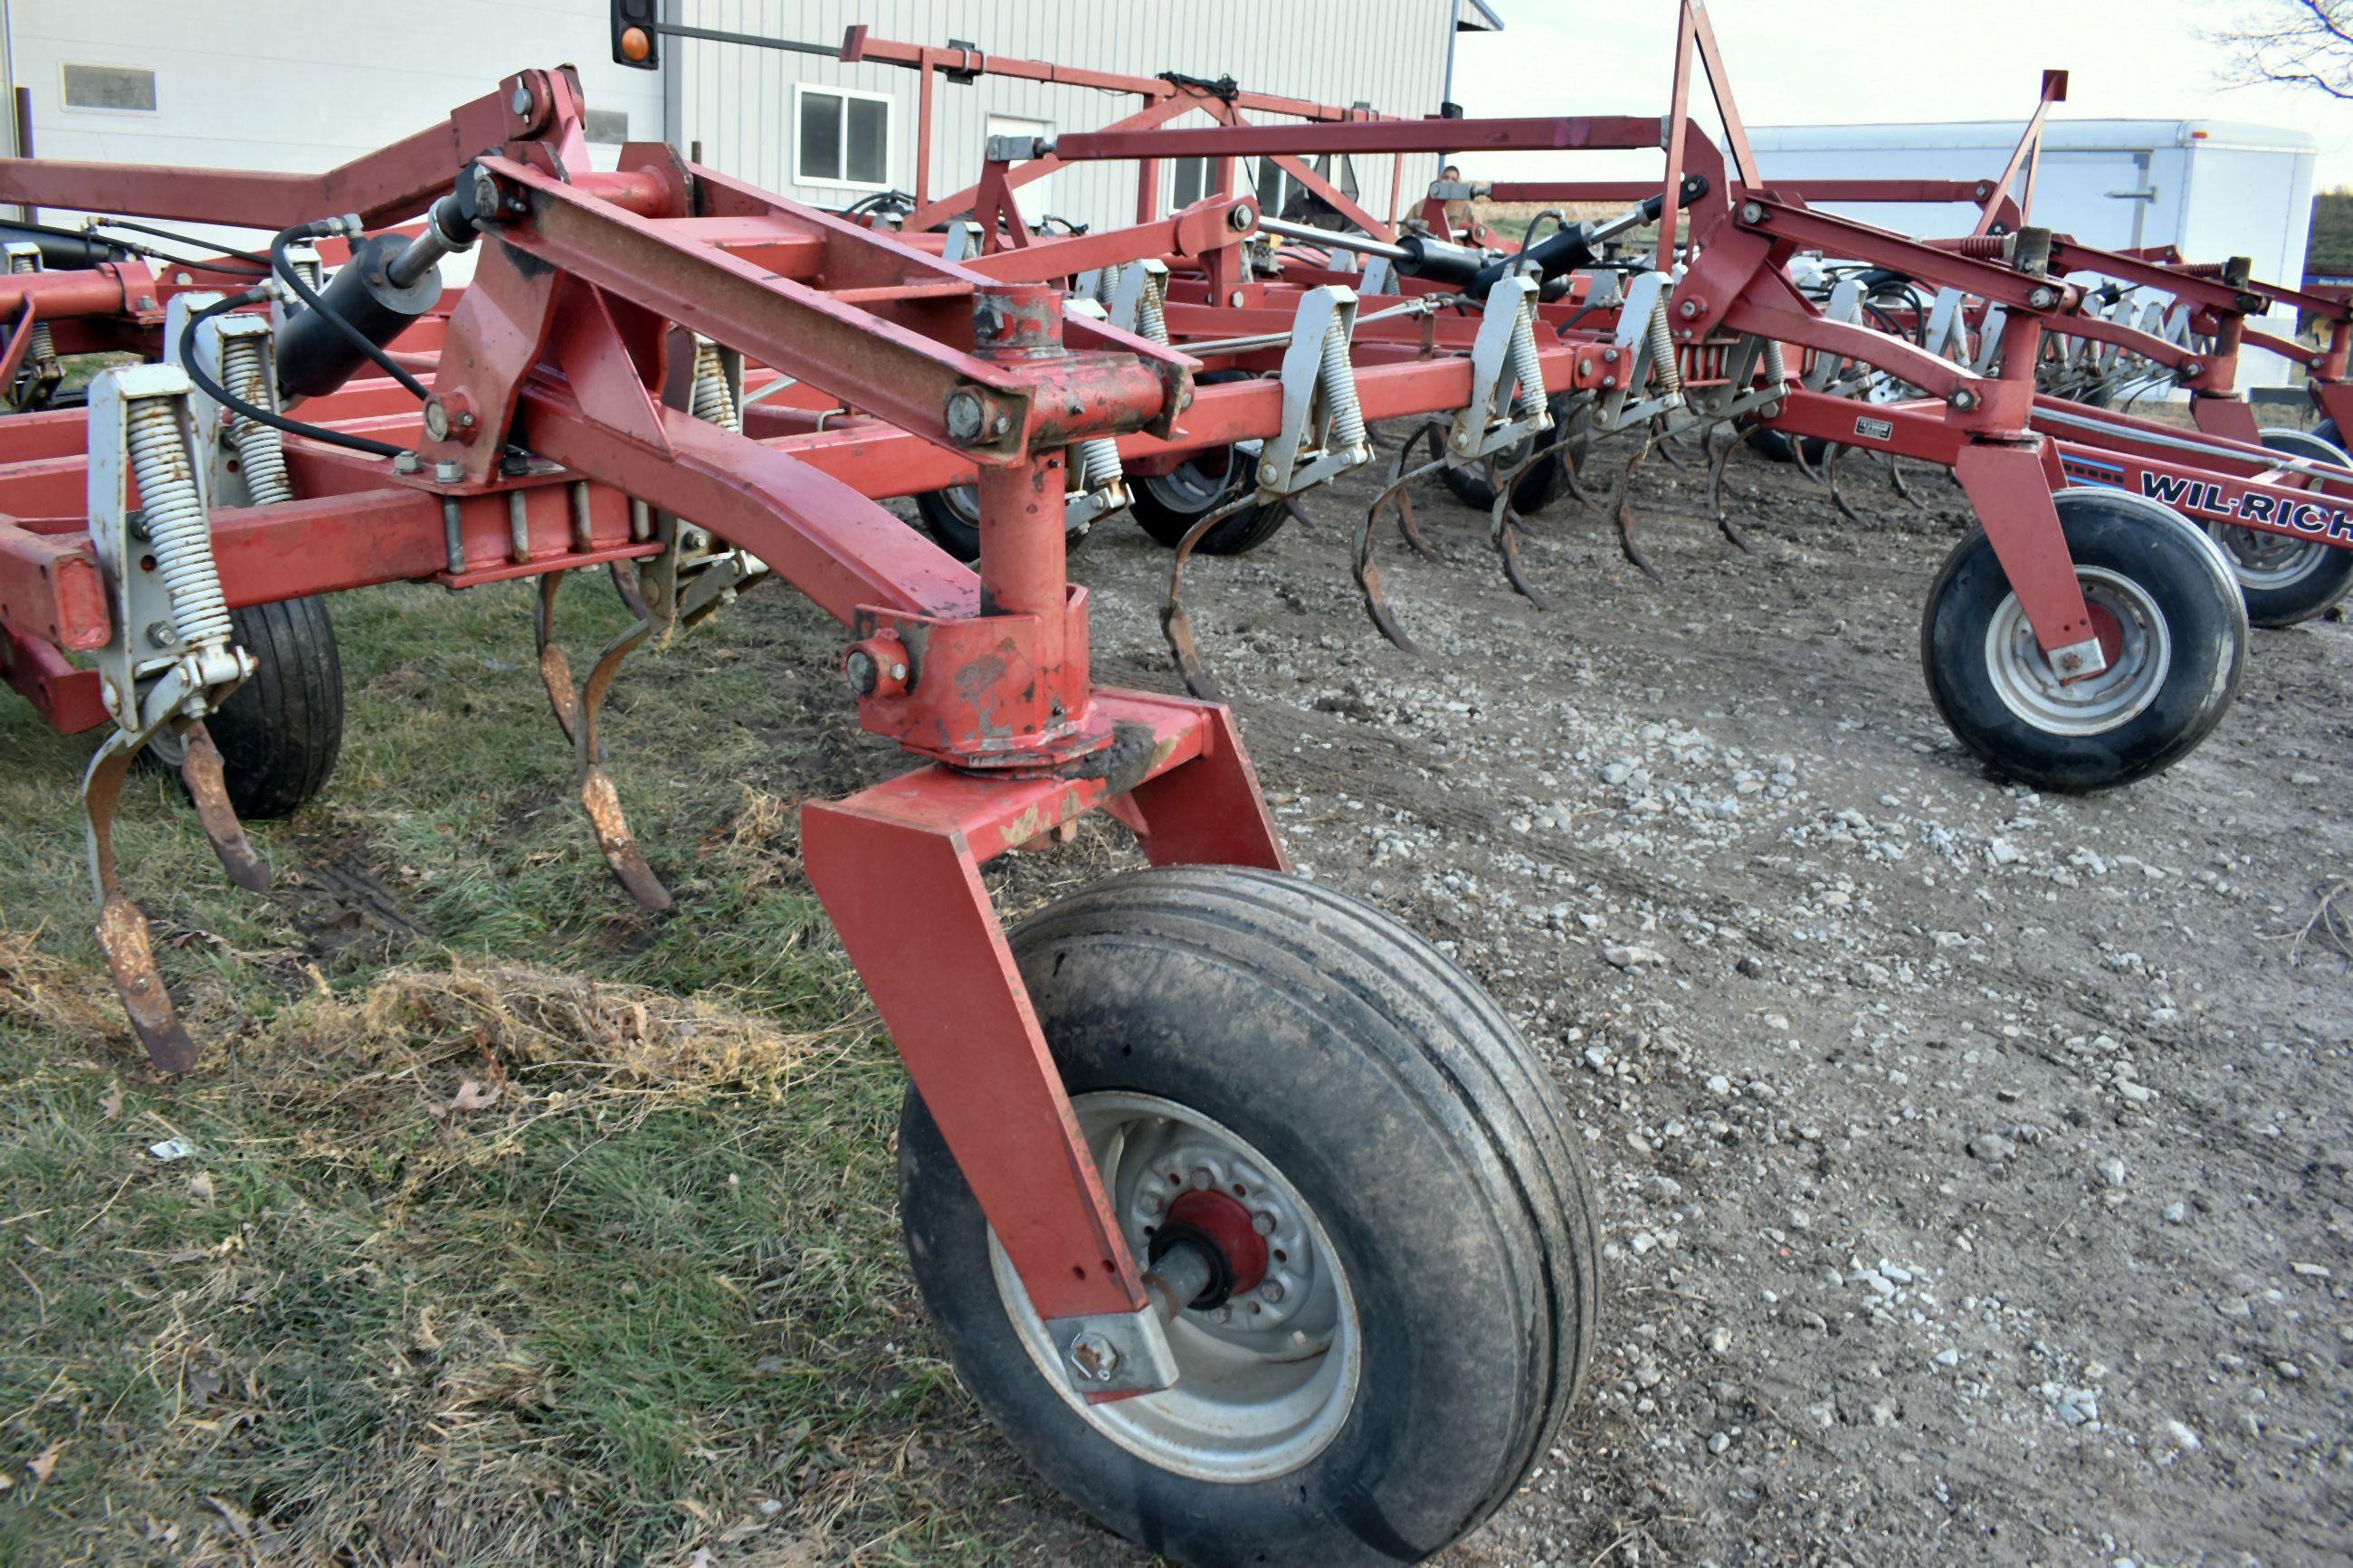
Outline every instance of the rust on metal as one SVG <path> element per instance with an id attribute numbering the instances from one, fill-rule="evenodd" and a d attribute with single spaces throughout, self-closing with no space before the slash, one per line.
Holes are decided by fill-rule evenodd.
<path id="1" fill-rule="evenodd" d="M 227 797 L 222 757 L 202 721 L 191 722 L 182 733 L 183 753 L 179 771 L 206 837 L 232 882 L 252 892 L 267 892 L 272 884 L 270 868 L 251 845 Z"/>

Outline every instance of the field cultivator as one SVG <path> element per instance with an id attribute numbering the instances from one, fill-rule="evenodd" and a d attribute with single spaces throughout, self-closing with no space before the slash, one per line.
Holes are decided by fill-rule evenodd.
<path id="1" fill-rule="evenodd" d="M 289 810 L 325 783 L 341 721 L 324 595 L 372 584 L 533 581 L 540 666 L 599 846 L 629 894 L 654 910 L 669 901 L 602 765 L 597 711 L 628 653 L 772 577 L 792 584 L 847 628 L 843 670 L 862 724 L 924 765 L 802 816 L 802 862 L 910 1072 L 900 1147 L 903 1215 L 916 1279 L 965 1382 L 1040 1471 L 1112 1526 L 1187 1562 L 1401 1563 L 1441 1550 L 1508 1497 L 1556 1435 L 1591 1356 L 1598 1237 L 1574 1137 L 1527 1044 L 1459 968 L 1385 917 L 1292 877 L 1230 715 L 1217 704 L 1093 685 L 1085 592 L 1064 571 L 1067 522 L 1137 466 L 1254 442 L 1269 482 L 1299 483 L 1364 458 L 1363 419 L 1477 405 L 1476 440 L 1493 441 L 1578 373 L 1562 347 L 1479 391 L 1476 353 L 1405 353 L 1355 372 L 1345 352 L 1300 383 L 1196 384 L 1196 361 L 1068 296 L 1070 275 L 1115 260 L 1192 266 L 1256 233 L 1256 203 L 1219 195 L 1119 238 L 1071 236 L 955 260 L 875 226 L 776 198 L 649 143 L 591 173 L 575 78 L 524 70 L 430 132 L 320 177 L 0 163 L 6 200 L 269 228 L 269 269 L 125 298 L 129 262 L 101 261 L 86 317 L 134 324 L 148 362 L 101 371 L 82 407 L 0 421 L 0 603 L 8 679 L 58 729 L 102 733 L 83 784 L 100 942 L 139 1036 L 162 1070 L 195 1067 L 111 833 L 126 772 L 141 755 L 169 756 L 232 878 L 268 884 L 239 814 Z M 978 872 L 1008 850 L 1050 848 L 1095 809 L 1129 828 L 1154 868 L 1083 891 L 1008 933 Z M 548 613 L 568 574 L 609 573 L 635 623 L 577 679 Z M 964 485 L 974 489 L 976 568 L 954 558 L 872 500 Z M 17 321 L 83 320 L 41 307 L 55 280 L 16 284 Z M 323 282 L 297 269 L 301 246 L 349 247 Z M 440 260 L 471 249 L 476 273 L 451 307 Z M 1346 300 L 1327 289 L 1316 307 L 1345 330 Z"/>

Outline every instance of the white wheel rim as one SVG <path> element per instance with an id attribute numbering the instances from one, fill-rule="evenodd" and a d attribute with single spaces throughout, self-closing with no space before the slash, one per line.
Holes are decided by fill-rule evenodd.
<path id="1" fill-rule="evenodd" d="M 1166 474 L 1144 477 L 1142 483 L 1170 510 L 1199 516 L 1213 509 L 1233 486 L 1234 449 L 1225 448 L 1191 457 Z M 1212 469 L 1205 459 L 1221 455 L 1223 462 Z"/>
<path id="2" fill-rule="evenodd" d="M 2316 541 L 2304 540 L 2232 524 L 2208 523 L 2209 531 L 2228 555 L 2235 579 L 2245 588 L 2268 591 L 2290 587 L 2309 576 L 2324 563 L 2332 547 Z"/>
<path id="3" fill-rule="evenodd" d="M 2165 617 L 2152 596 L 2138 584 L 2107 568 L 2078 566 L 2077 574 L 2087 605 L 2113 616 L 2121 632 L 2120 646 L 2105 672 L 2063 685 L 2038 646 L 2016 594 L 2007 595 L 1988 624 L 1984 652 L 1995 693 L 2013 714 L 2047 733 L 2080 737 L 2104 733 L 2123 726 L 2147 710 L 2162 689 L 2170 666 L 2170 635 Z"/>
<path id="4" fill-rule="evenodd" d="M 2242 587 L 2263 591 L 2284 589 L 2301 582 L 2321 567 L 2333 549 L 2325 542 L 2222 523 L 2208 523 L 2208 531 L 2227 552 L 2234 575 Z M 2260 432 L 2263 444 L 2285 456 L 2343 465 L 2348 455 L 2310 433 L 2282 427 L 2268 427 Z"/>
<path id="5" fill-rule="evenodd" d="M 1073 1096 L 1071 1103 L 1130 1248 L 1139 1259 L 1147 1256 L 1155 1217 L 1171 1196 L 1189 1188 L 1212 1184 L 1271 1220 L 1267 1279 L 1219 1310 L 1182 1312 L 1166 1327 L 1180 1380 L 1171 1390 L 1097 1405 L 1087 1404 L 1071 1387 L 1049 1335 L 992 1229 L 988 1241 L 992 1271 L 1006 1310 L 1039 1374 L 1089 1426 L 1138 1458 L 1189 1479 L 1232 1485 L 1270 1479 L 1306 1465 L 1337 1436 L 1353 1408 L 1361 1375 L 1361 1335 L 1353 1291 L 1325 1232 L 1292 1184 L 1251 1145 L 1210 1118 L 1158 1096 L 1107 1091 Z"/>

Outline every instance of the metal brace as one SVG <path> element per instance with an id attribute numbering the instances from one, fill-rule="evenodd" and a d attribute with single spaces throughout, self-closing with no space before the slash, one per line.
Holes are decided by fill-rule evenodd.
<path id="1" fill-rule="evenodd" d="M 1267 500 L 1293 496 L 1370 460 L 1371 447 L 1357 395 L 1350 350 L 1357 308 L 1356 292 L 1340 285 L 1324 285 L 1307 290 L 1301 299 L 1281 374 L 1284 406 L 1278 433 L 1265 443 L 1260 456 L 1256 492 Z"/>
<path id="2" fill-rule="evenodd" d="M 1643 426 L 1655 417 L 1684 406 L 1677 353 L 1668 313 L 1668 302 L 1676 282 L 1672 275 L 1651 270 L 1636 276 L 1628 286 L 1616 329 L 1616 347 L 1627 363 L 1622 386 L 1603 392 L 1594 406 L 1593 424 L 1597 432 L 1609 433 Z M 1661 389 L 1657 395 L 1636 398 L 1636 391 L 1647 388 L 1654 375 Z"/>
<path id="3" fill-rule="evenodd" d="M 235 507 L 280 503 L 295 499 L 285 467 L 281 432 L 239 416 L 193 384 L 189 402 L 195 424 L 207 449 L 209 496 L 219 504 Z M 272 413 L 283 412 L 274 364 L 274 336 L 267 318 L 241 312 L 210 318 L 198 324 L 193 342 L 199 369 L 231 393 Z M 168 301 L 164 342 L 166 363 L 182 364 L 180 349 L 188 317 L 222 299 L 216 293 L 193 292 L 175 295 Z"/>
<path id="4" fill-rule="evenodd" d="M 1535 334 L 1538 283 L 1526 276 L 1499 278 L 1490 289 L 1471 353 L 1472 384 L 1470 400 L 1456 412 L 1447 437 L 1444 458 L 1451 467 L 1462 468 L 1482 460 L 1513 443 L 1552 427 Z"/>

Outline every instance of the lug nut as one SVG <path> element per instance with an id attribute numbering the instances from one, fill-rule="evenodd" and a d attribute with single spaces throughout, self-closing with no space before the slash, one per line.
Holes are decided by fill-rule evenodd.
<path id="1" fill-rule="evenodd" d="M 1257 1235 L 1264 1237 L 1272 1235 L 1277 1227 L 1276 1218 L 1271 1212 L 1261 1211 L 1252 1215 L 1252 1226 Z"/>
<path id="2" fill-rule="evenodd" d="M 1160 1214 L 1166 1207 L 1165 1199 L 1155 1191 L 1146 1191 L 1141 1197 L 1141 1205 L 1147 1214 Z"/>
<path id="3" fill-rule="evenodd" d="M 1270 1279 L 1261 1283 L 1257 1292 L 1261 1299 L 1270 1305 L 1278 1304 L 1283 1300 L 1286 1293 L 1283 1286 L 1279 1279 Z"/>
<path id="4" fill-rule="evenodd" d="M 1214 1184 L 1215 1179 L 1214 1173 L 1205 1166 L 1194 1168 L 1190 1177 L 1190 1185 L 1193 1190 L 1199 1191 L 1207 1190 Z"/>

